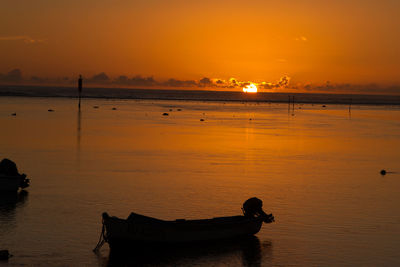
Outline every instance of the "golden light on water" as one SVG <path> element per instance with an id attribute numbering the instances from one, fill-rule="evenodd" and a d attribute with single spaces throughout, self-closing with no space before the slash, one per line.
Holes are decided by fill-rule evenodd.
<path id="1" fill-rule="evenodd" d="M 250 93 L 257 93 L 257 88 L 255 84 L 252 83 L 248 85 L 243 88 L 243 92 Z"/>

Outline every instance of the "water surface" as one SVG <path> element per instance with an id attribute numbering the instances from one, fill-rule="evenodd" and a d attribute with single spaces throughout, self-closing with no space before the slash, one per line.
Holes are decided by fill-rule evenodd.
<path id="1" fill-rule="evenodd" d="M 400 202 L 400 108 L 393 106 L 353 106 L 350 113 L 347 105 L 302 104 L 289 110 L 287 104 L 141 100 L 116 100 L 84 99 L 82 111 L 78 113 L 76 100 L 61 98 L 39 98 L 1 97 L 0 102 L 0 157 L 15 160 L 19 169 L 31 178 L 31 187 L 13 199 L 0 199 L 0 249 L 9 249 L 13 255 L 7 266 L 106 266 L 109 262 L 108 247 L 104 246 L 98 256 L 92 253 L 101 229 L 101 212 L 106 211 L 113 216 L 126 217 L 133 211 L 162 219 L 197 218 L 237 215 L 241 213 L 241 205 L 249 197 L 257 196 L 264 201 L 264 209 L 275 214 L 276 223 L 263 226 L 255 241 L 248 246 L 232 245 L 204 248 L 197 251 L 185 251 L 169 258 L 162 254 L 159 261 L 150 261 L 150 265 L 253 266 L 339 266 L 399 266 L 398 249 L 400 245 L 400 214 L 398 206 Z M 396 172 L 381 176 L 380 169 Z M 166 111 L 170 116 L 161 116 Z"/>

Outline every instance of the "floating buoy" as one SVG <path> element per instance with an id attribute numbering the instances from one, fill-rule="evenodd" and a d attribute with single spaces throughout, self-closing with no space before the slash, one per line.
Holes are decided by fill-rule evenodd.
<path id="1" fill-rule="evenodd" d="M 170 114 L 166 113 L 161 114 L 164 116 L 168 116 Z"/>
<path id="2" fill-rule="evenodd" d="M 13 256 L 9 253 L 9 251 L 7 250 L 0 250 L 0 260 L 7 260 L 11 257 Z"/>
<path id="3" fill-rule="evenodd" d="M 380 172 L 381 175 L 385 175 L 387 173 L 386 170 L 382 169 Z"/>

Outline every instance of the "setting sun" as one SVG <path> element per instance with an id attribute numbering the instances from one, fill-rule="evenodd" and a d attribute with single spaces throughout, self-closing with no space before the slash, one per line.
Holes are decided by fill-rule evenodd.
<path id="1" fill-rule="evenodd" d="M 243 88 L 243 92 L 250 93 L 257 93 L 257 88 L 255 84 L 252 83 L 248 85 Z"/>

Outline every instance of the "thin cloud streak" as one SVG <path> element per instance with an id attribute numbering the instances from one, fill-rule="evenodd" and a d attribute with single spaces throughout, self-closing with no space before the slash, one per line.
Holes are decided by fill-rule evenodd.
<path id="1" fill-rule="evenodd" d="M 25 35 L 21 35 L 23 36 L 0 36 L 0 41 L 22 41 L 27 44 L 42 43 L 43 43 L 46 41 L 42 39 L 38 39 L 30 38 L 32 37 Z"/>
<path id="2" fill-rule="evenodd" d="M 297 41 L 306 42 L 308 41 L 308 38 L 304 36 L 300 36 L 298 37 L 297 37 L 293 40 Z"/>

